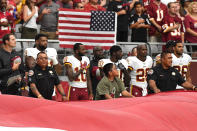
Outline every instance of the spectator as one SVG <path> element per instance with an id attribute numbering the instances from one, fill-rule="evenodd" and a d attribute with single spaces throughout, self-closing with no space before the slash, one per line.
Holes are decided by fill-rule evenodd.
<path id="1" fill-rule="evenodd" d="M 147 56 L 147 46 L 145 45 L 138 45 L 137 48 L 137 56 L 132 56 L 127 58 L 128 66 L 128 73 L 129 71 L 131 78 L 131 80 L 130 85 L 131 83 L 130 90 L 131 94 L 135 96 L 146 96 L 148 94 L 147 87 L 147 83 L 146 78 L 148 70 L 152 67 L 153 63 L 153 61 L 151 57 L 149 56 Z"/>
<path id="2" fill-rule="evenodd" d="M 95 101 L 96 92 L 96 88 L 98 84 L 98 83 L 101 79 L 100 72 L 98 65 L 98 62 L 99 60 L 104 58 L 104 56 L 103 49 L 101 47 L 97 46 L 95 48 L 94 46 L 93 52 L 94 56 L 93 60 L 90 61 L 90 67 L 89 69 L 91 73 L 90 74 L 90 78 L 92 83 L 92 87 L 94 99 Z"/>
<path id="3" fill-rule="evenodd" d="M 80 43 L 76 43 L 73 48 L 74 52 L 74 55 L 70 56 L 66 56 L 63 61 L 64 64 L 66 68 L 66 74 L 68 77 L 71 88 L 70 89 L 69 100 L 73 101 L 82 100 L 91 100 L 93 99 L 92 88 L 90 77 L 89 66 L 90 62 L 88 57 L 85 56 L 86 51 L 84 45 L 83 45 Z"/>
<path id="4" fill-rule="evenodd" d="M 32 56 L 36 61 L 37 55 L 40 52 L 45 52 L 47 55 L 49 59 L 48 58 L 48 62 L 49 66 L 54 66 L 55 69 L 58 74 L 61 74 L 62 70 L 61 68 L 62 68 L 61 64 L 58 62 L 57 53 L 56 49 L 52 48 L 47 48 L 48 42 L 48 37 L 46 35 L 42 34 L 38 34 L 37 36 L 36 34 L 35 40 L 35 44 L 36 42 L 35 48 L 29 48 L 25 49 L 24 56 Z"/>
<path id="5" fill-rule="evenodd" d="M 31 88 L 29 95 L 32 97 L 34 97 L 42 99 L 47 99 L 52 100 L 52 95 L 54 91 L 54 86 L 56 86 L 56 87 L 62 96 L 62 100 L 65 101 L 67 100 L 67 98 L 65 94 L 59 79 L 54 69 L 50 67 L 48 67 L 48 61 L 47 54 L 43 52 L 39 52 L 36 59 L 37 63 L 34 69 L 33 70 L 29 70 L 29 75 L 28 73 L 29 78 L 28 78 L 30 86 L 30 90 Z"/>
<path id="6" fill-rule="evenodd" d="M 175 8 L 176 12 L 176 14 L 182 21 L 183 24 L 184 18 L 181 14 L 180 11 L 181 13 L 181 6 L 179 2 L 174 2 L 176 5 L 176 10 Z"/>
<path id="7" fill-rule="evenodd" d="M 181 14 L 182 16 L 186 16 L 189 12 L 188 13 L 188 8 L 189 4 L 193 1 L 191 0 L 180 0 L 181 6 L 182 4 L 181 9 Z"/>
<path id="8" fill-rule="evenodd" d="M 3 38 L 3 46 L 4 47 L 0 48 L 0 82 L 1 80 L 0 86 L 0 90 L 2 94 L 20 95 L 20 93 L 19 89 L 24 86 L 25 86 L 23 80 L 25 72 L 24 71 L 24 65 L 21 57 L 13 49 L 15 46 L 16 48 L 16 40 L 14 35 L 12 34 L 5 34 Z"/>
<path id="9" fill-rule="evenodd" d="M 38 21 L 40 21 L 41 26 L 40 33 L 48 35 L 48 38 L 51 39 L 57 39 L 57 35 L 58 33 L 57 29 L 58 23 L 58 13 L 59 5 L 58 5 L 51 0 L 48 0 L 47 3 L 43 4 L 40 8 L 39 13 Z"/>
<path id="10" fill-rule="evenodd" d="M 130 79 L 131 79 L 129 74 L 127 70 L 128 68 L 128 64 L 126 60 L 124 59 L 122 59 L 123 54 L 122 53 L 122 48 L 121 50 L 120 46 L 115 45 L 111 47 L 110 50 L 110 58 L 108 59 L 103 59 L 99 60 L 98 67 L 100 68 L 101 72 L 101 76 L 103 76 L 103 71 L 102 71 L 104 66 L 109 63 L 114 63 L 116 66 L 119 73 L 119 78 L 123 81 L 124 81 L 125 86 L 128 87 L 129 87 L 130 83 Z"/>
<path id="11" fill-rule="evenodd" d="M 172 66 L 179 71 L 179 72 L 185 80 L 191 83 L 192 83 L 191 77 L 190 74 L 190 65 L 192 58 L 187 54 L 183 53 L 183 43 L 179 42 L 176 42 L 176 45 L 174 47 L 174 53 L 172 53 Z M 183 89 L 183 87 L 179 86 L 178 85 L 176 89 Z"/>
<path id="12" fill-rule="evenodd" d="M 197 43 L 197 2 L 193 2 L 190 4 L 189 5 L 188 9 L 189 13 L 185 18 L 184 22 L 186 30 L 185 38 L 188 43 Z M 192 57 L 196 57 L 197 59 L 197 46 L 192 46 L 192 48 L 191 46 L 192 50 L 190 50 L 190 46 L 187 46 L 187 49 L 191 52 L 195 52 L 192 55 Z"/>
<path id="13" fill-rule="evenodd" d="M 184 79 L 181 75 L 175 68 L 171 67 L 172 65 L 172 57 L 171 53 L 165 52 L 164 51 L 161 55 L 161 64 L 158 65 L 154 67 L 150 70 L 149 70 L 148 74 L 147 79 L 150 89 L 151 89 L 155 92 L 153 93 L 157 93 L 165 91 L 171 91 L 176 90 L 176 86 L 179 85 L 180 85 L 185 88 L 188 89 L 197 91 L 197 89 L 194 85 L 189 82 L 184 80 Z"/>
<path id="14" fill-rule="evenodd" d="M 133 42 L 147 42 L 147 29 L 150 28 L 150 23 L 147 15 L 143 13 L 143 7 L 141 3 L 140 2 L 136 2 L 134 5 L 135 10 L 135 14 L 131 16 L 130 21 L 130 28 L 132 29 L 132 33 L 131 40 Z"/>
<path id="15" fill-rule="evenodd" d="M 73 4 L 72 0 L 59 0 L 55 3 L 57 4 L 61 7 L 59 8 L 65 8 L 72 9 L 73 7 L 72 8 Z"/>
<path id="16" fill-rule="evenodd" d="M 135 2 L 139 0 L 134 0 L 130 3 L 125 5 L 123 0 L 113 0 L 115 1 L 110 1 L 110 2 L 107 9 L 108 11 L 112 11 L 116 12 L 118 17 L 117 18 L 117 33 L 116 38 L 117 36 L 117 41 L 121 41 L 126 42 L 128 41 L 128 30 L 129 20 L 130 12 L 133 7 Z"/>
<path id="17" fill-rule="evenodd" d="M 159 0 L 153 0 L 155 1 L 151 2 L 147 9 L 147 13 L 149 14 L 151 23 L 152 23 L 152 25 L 149 31 L 150 42 L 161 42 L 162 40 L 161 34 L 162 28 L 161 29 L 163 19 L 164 17 L 167 13 L 167 9 L 166 5 L 165 5 Z"/>
<path id="18" fill-rule="evenodd" d="M 74 3 L 73 7 L 75 8 L 73 9 L 80 10 L 84 10 L 84 5 L 82 3 L 78 2 L 79 3 Z"/>
<path id="19" fill-rule="evenodd" d="M 105 74 L 105 75 L 99 83 L 97 87 L 96 98 L 96 100 L 100 100 L 116 98 L 120 97 L 120 94 L 125 97 L 132 97 L 129 92 L 127 92 L 124 86 L 124 84 L 118 77 L 119 74 L 117 68 L 116 70 L 116 66 L 112 63 L 109 63 L 104 66 L 103 70 Z"/>
<path id="20" fill-rule="evenodd" d="M 38 27 L 36 23 L 36 20 L 38 16 L 38 8 L 39 7 L 35 6 L 36 2 L 36 0 L 26 0 L 26 5 L 24 6 L 23 13 L 23 20 L 24 20 L 22 32 L 21 37 L 23 39 L 31 39 L 35 38 L 35 37 L 37 33 L 37 29 Z"/>
<path id="21" fill-rule="evenodd" d="M 86 5 L 85 3 L 84 10 L 89 11 L 105 11 L 106 9 L 98 4 L 98 0 L 89 0 L 89 1 Z"/>
<path id="22" fill-rule="evenodd" d="M 184 35 L 182 22 L 180 18 L 179 19 L 177 15 L 176 14 L 176 3 L 169 3 L 168 6 L 168 15 L 165 16 L 163 22 L 163 27 L 162 25 L 163 31 L 163 41 L 165 42 L 171 40 L 180 41 L 184 43 Z"/>
<path id="23" fill-rule="evenodd" d="M 1 40 L 5 34 L 8 34 L 12 32 L 12 33 L 14 32 L 13 27 L 14 18 L 12 14 L 10 12 L 6 11 L 7 5 L 7 0 L 0 0 L 0 38 Z M 2 41 L 0 40 L 0 44 L 2 44 Z"/>

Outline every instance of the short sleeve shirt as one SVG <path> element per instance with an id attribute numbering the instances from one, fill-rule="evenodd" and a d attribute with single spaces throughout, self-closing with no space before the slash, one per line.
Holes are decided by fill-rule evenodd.
<path id="1" fill-rule="evenodd" d="M 175 68 L 171 67 L 168 69 L 163 69 L 162 65 L 160 64 L 158 65 L 153 68 L 149 70 L 147 77 L 147 81 L 152 80 L 154 80 L 156 83 L 157 88 L 158 88 L 162 91 L 171 91 L 175 90 L 177 85 L 182 85 L 185 81 L 183 77 L 181 75 Z"/>
<path id="2" fill-rule="evenodd" d="M 123 83 L 120 79 L 116 77 L 114 80 L 115 81 L 111 81 L 105 76 L 104 76 L 97 86 L 96 99 L 97 100 L 105 99 L 105 96 L 103 95 L 107 94 L 111 95 L 113 98 L 117 98 L 119 97 L 121 92 L 125 90 L 125 88 Z"/>

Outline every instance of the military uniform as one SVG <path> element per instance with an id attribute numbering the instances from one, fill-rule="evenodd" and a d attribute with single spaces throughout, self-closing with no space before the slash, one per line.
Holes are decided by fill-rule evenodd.
<path id="1" fill-rule="evenodd" d="M 147 78 L 147 81 L 152 80 L 154 80 L 156 83 L 157 88 L 161 90 L 162 91 L 169 91 L 176 90 L 176 86 L 178 85 L 182 85 L 185 81 L 184 79 L 179 72 L 175 68 L 171 67 L 168 69 L 164 69 L 160 63 L 159 65 L 158 65 L 153 68 L 149 70 Z"/>
<path id="2" fill-rule="evenodd" d="M 105 99 L 105 94 L 108 94 L 112 96 L 112 98 L 116 98 L 120 97 L 120 94 L 123 93 L 121 92 L 125 90 L 124 84 L 118 77 L 114 77 L 116 78 L 112 81 L 111 81 L 105 76 L 104 76 L 97 86 L 96 96 L 96 100 L 100 100 Z"/>
<path id="3" fill-rule="evenodd" d="M 52 95 L 54 90 L 54 85 L 56 85 L 60 84 L 60 81 L 54 69 L 50 67 L 47 67 L 46 70 L 42 70 L 40 66 L 36 65 L 34 69 L 29 71 L 29 72 L 28 76 L 29 74 L 28 81 L 29 79 L 29 84 L 34 83 L 36 86 L 41 95 L 46 99 L 52 100 L 50 99 L 52 99 Z M 36 96 L 35 96 L 31 90 L 30 91 L 29 96 L 34 97 L 38 97 Z"/>

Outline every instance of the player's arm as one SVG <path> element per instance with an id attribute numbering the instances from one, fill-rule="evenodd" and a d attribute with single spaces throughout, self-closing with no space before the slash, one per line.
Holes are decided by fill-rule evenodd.
<path id="1" fill-rule="evenodd" d="M 67 98 L 62 86 L 62 84 L 57 84 L 59 85 L 56 85 L 57 90 L 58 90 L 62 97 L 62 101 L 65 101 L 69 99 Z"/>
<path id="2" fill-rule="evenodd" d="M 126 87 L 129 87 L 130 85 L 131 77 L 127 69 L 122 69 L 124 70 L 120 70 L 123 72 L 124 76 L 124 83 Z"/>
<path id="3" fill-rule="evenodd" d="M 67 64 L 65 65 L 66 69 L 66 74 L 68 77 L 68 78 L 71 82 L 75 80 L 83 71 L 82 67 L 79 71 L 78 70 L 75 74 L 73 71 L 71 65 Z"/>
<path id="4" fill-rule="evenodd" d="M 92 100 L 93 100 L 93 95 L 92 88 L 92 84 L 90 76 L 90 72 L 88 68 L 86 71 L 87 82 L 87 86 L 89 91 L 89 99 Z"/>
<path id="5" fill-rule="evenodd" d="M 54 65 L 54 68 L 58 75 L 60 75 L 62 72 L 62 66 L 59 62 L 58 64 Z"/>
<path id="6" fill-rule="evenodd" d="M 191 84 L 192 82 L 190 72 L 190 65 L 189 63 L 186 75 L 186 81 L 190 82 Z"/>

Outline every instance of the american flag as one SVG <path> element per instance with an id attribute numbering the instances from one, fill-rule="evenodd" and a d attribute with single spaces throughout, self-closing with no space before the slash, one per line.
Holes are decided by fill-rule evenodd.
<path id="1" fill-rule="evenodd" d="M 74 10 L 68 9 L 60 9 L 59 12 L 59 22 L 58 20 L 59 35 L 60 47 L 67 48 L 72 48 L 75 43 L 81 43 L 85 45 L 89 48 L 91 48 L 95 46 L 101 46 L 106 49 L 107 49 L 116 44 L 116 14 L 115 12 L 107 11 L 106 12 L 100 11 L 90 11 L 92 12 Z"/>

